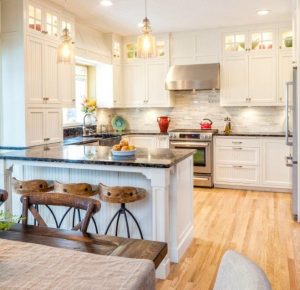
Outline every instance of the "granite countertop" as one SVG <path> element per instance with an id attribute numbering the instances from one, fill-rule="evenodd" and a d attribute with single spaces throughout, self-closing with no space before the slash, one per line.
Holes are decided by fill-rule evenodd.
<path id="1" fill-rule="evenodd" d="M 64 146 L 60 144 L 54 144 L 56 145 L 44 146 L 39 146 L 24 150 L 14 151 L 2 154 L 0 154 L 0 159 L 19 160 L 33 161 L 56 162 L 88 164 L 111 165 L 144 167 L 163 168 L 169 168 L 190 156 L 194 155 L 194 150 L 180 149 L 171 150 L 167 149 L 154 149 L 154 150 L 138 148 L 134 157 L 126 158 L 116 158 L 112 156 L 110 147 L 102 146 L 72 146 L 74 145 Z"/>
<path id="2" fill-rule="evenodd" d="M 283 132 L 233 132 L 229 135 L 225 135 L 224 132 L 220 132 L 215 135 L 217 136 L 224 136 L 229 137 L 240 136 L 245 137 L 243 136 L 254 137 L 284 137 L 285 135 L 285 133 Z"/>

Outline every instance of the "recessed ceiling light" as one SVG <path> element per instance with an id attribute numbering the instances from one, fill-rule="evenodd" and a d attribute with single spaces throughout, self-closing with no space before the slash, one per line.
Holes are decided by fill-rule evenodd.
<path id="1" fill-rule="evenodd" d="M 258 10 L 257 13 L 259 16 L 264 16 L 269 14 L 270 12 L 270 10 Z"/>
<path id="2" fill-rule="evenodd" d="M 110 0 L 101 0 L 100 4 L 103 6 L 108 7 L 113 5 L 112 1 Z"/>

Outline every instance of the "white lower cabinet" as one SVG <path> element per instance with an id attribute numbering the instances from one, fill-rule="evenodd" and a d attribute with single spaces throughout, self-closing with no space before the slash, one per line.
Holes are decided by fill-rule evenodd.
<path id="1" fill-rule="evenodd" d="M 138 148 L 156 149 L 159 148 L 169 148 L 169 138 L 168 136 L 154 135 L 127 135 L 122 137 L 122 139 L 127 139 L 131 146 L 132 145 L 133 145 Z"/>
<path id="2" fill-rule="evenodd" d="M 214 180 L 216 186 L 241 186 L 259 188 L 257 187 L 272 189 L 290 189 L 292 185 L 291 182 L 291 168 L 286 166 L 286 158 L 289 154 L 290 149 L 285 144 L 284 138 L 278 137 L 220 137 L 215 137 L 214 148 Z"/>
<path id="3" fill-rule="evenodd" d="M 255 185 L 257 186 L 259 183 L 259 167 L 255 166 L 235 165 L 227 165 L 219 164 L 216 166 L 215 177 L 215 182 L 222 182 L 229 183 Z"/>
<path id="4" fill-rule="evenodd" d="M 292 174 L 291 170 L 286 165 L 286 158 L 290 153 L 290 147 L 286 146 L 283 139 L 271 139 L 267 138 L 262 141 L 262 181 L 263 185 L 267 186 L 287 188 L 292 188 Z"/>
<path id="5" fill-rule="evenodd" d="M 62 119 L 62 113 L 60 108 L 56 109 L 42 109 L 34 108 L 27 110 L 27 142 L 28 146 L 33 146 L 61 142 L 63 138 Z"/>

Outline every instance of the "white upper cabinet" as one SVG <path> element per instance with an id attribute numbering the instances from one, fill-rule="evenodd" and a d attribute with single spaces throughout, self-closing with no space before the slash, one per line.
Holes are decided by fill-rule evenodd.
<path id="1" fill-rule="evenodd" d="M 219 54 L 220 35 L 219 31 L 215 30 L 204 30 L 206 31 L 192 32 L 188 32 L 172 33 L 171 40 L 171 64 L 174 65 L 196 64 L 205 63 L 215 63 L 219 62 Z"/>
<path id="2" fill-rule="evenodd" d="M 223 42 L 221 72 L 222 85 L 221 90 L 221 105 L 226 106 L 278 106 L 283 105 L 284 100 L 283 91 L 285 80 L 290 78 L 292 69 L 291 58 L 291 51 L 289 47 L 291 44 L 290 31 L 286 29 L 270 28 L 264 29 L 253 29 L 230 32 L 223 33 Z"/>
<path id="3" fill-rule="evenodd" d="M 165 81 L 166 77 L 169 67 L 167 63 L 150 63 L 147 65 L 147 69 L 146 73 L 148 82 L 147 83 L 147 92 L 146 99 L 145 101 L 147 106 L 154 107 L 168 106 L 170 100 L 169 93 L 165 88 Z"/>
<path id="4" fill-rule="evenodd" d="M 277 57 L 272 54 L 251 54 L 249 57 L 249 88 L 248 103 L 261 104 L 275 104 L 277 101 Z"/>
<path id="5" fill-rule="evenodd" d="M 222 93 L 221 104 L 225 106 L 226 105 L 236 104 L 243 105 L 247 103 L 248 99 L 248 60 L 247 56 L 243 55 L 239 57 L 233 57 L 224 59 L 221 68 L 221 76 L 222 74 L 221 83 Z"/>
<path id="6" fill-rule="evenodd" d="M 28 37 L 27 40 L 27 49 L 26 47 L 27 55 L 26 53 L 27 68 L 30 73 L 26 74 L 27 92 L 27 102 L 33 104 L 44 104 L 43 81 L 43 74 L 44 52 L 44 45 L 42 40 L 38 38 L 34 37 Z"/>
<path id="7" fill-rule="evenodd" d="M 44 58 L 45 62 L 44 67 L 45 84 L 44 86 L 45 90 L 44 92 L 45 100 L 47 104 L 60 104 L 61 101 L 59 95 L 59 78 L 58 80 L 59 74 L 59 66 L 57 62 L 57 44 L 50 42 L 45 42 L 44 47 Z"/>
<path id="8" fill-rule="evenodd" d="M 29 0 L 27 10 L 27 31 L 31 34 L 33 34 L 40 37 L 44 37 L 48 39 L 52 39 L 52 41 L 58 41 L 60 34 L 60 16 L 59 12 L 54 9 L 44 5 L 40 4 L 40 2 L 30 1 Z"/>
<path id="9" fill-rule="evenodd" d="M 147 98 L 146 95 L 146 67 L 142 64 L 128 64 L 124 65 L 123 72 L 123 79 L 124 85 L 123 100 L 124 106 L 133 107 L 139 107 L 146 103 Z"/>

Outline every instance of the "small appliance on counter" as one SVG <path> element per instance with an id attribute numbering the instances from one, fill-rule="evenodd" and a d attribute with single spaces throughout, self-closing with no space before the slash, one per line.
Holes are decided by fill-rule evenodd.
<path id="1" fill-rule="evenodd" d="M 162 133 L 167 133 L 168 131 L 169 124 L 171 120 L 170 117 L 166 116 L 161 116 L 157 118 L 157 121 L 159 125 L 160 131 Z"/>
<path id="2" fill-rule="evenodd" d="M 209 119 L 206 118 L 202 120 L 200 124 L 201 130 L 211 130 L 212 128 L 212 126 L 213 122 Z"/>

